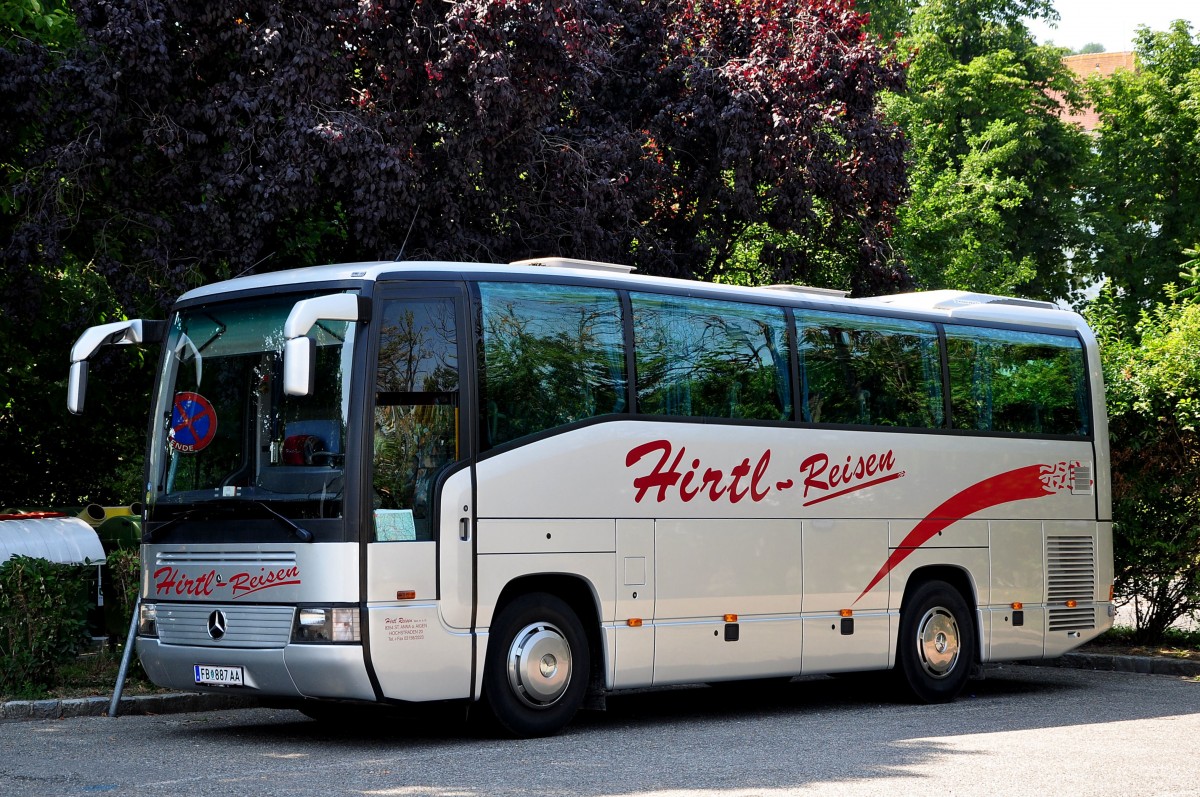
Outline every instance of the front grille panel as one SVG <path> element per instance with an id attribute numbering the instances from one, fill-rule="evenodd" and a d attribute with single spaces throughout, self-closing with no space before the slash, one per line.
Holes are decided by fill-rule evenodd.
<path id="1" fill-rule="evenodd" d="M 295 609 L 291 607 L 271 606 L 157 603 L 157 618 L 159 637 L 163 644 L 234 648 L 283 648 L 291 639 Z M 224 635 L 215 640 L 209 633 L 209 618 L 217 609 L 225 614 L 226 624 Z"/>

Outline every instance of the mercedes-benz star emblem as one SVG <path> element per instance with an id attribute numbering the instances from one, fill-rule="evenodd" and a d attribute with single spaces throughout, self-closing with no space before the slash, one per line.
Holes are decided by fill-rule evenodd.
<path id="1" fill-rule="evenodd" d="M 227 618 L 224 612 L 220 610 L 216 610 L 209 615 L 207 623 L 208 633 L 211 638 L 215 640 L 219 640 L 225 635 L 228 625 Z"/>

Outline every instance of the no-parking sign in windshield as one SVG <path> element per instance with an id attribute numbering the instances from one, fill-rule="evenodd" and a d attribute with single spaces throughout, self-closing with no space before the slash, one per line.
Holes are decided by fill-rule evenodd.
<path id="1" fill-rule="evenodd" d="M 192 392 L 179 392 L 174 398 L 169 439 L 171 447 L 183 453 L 196 453 L 207 447 L 215 437 L 217 426 L 217 417 L 211 402 L 199 394 Z"/>

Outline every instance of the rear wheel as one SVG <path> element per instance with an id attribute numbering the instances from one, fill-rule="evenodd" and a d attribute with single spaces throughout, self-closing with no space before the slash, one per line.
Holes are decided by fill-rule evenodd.
<path id="1" fill-rule="evenodd" d="M 943 581 L 929 581 L 918 586 L 907 600 L 901 614 L 896 673 L 901 682 L 918 701 L 928 703 L 950 702 L 959 694 L 969 678 L 975 650 L 975 628 L 968 604 L 956 589 Z"/>
<path id="2" fill-rule="evenodd" d="M 534 593 L 519 597 L 500 611 L 492 625 L 483 680 L 483 698 L 497 724 L 508 733 L 522 738 L 556 734 L 570 721 L 583 702 L 590 676 L 590 652 L 586 634 L 575 612 L 561 598 L 545 593 Z"/>

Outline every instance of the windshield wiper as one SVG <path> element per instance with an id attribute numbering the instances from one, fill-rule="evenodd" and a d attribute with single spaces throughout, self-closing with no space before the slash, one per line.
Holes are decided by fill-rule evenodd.
<path id="1" fill-rule="evenodd" d="M 147 528 L 142 537 L 142 543 L 153 543 L 156 536 L 168 529 L 186 521 L 197 519 L 196 516 L 202 513 L 207 514 L 214 509 L 223 514 L 228 512 L 228 507 L 217 504 L 209 504 L 194 507 L 184 511 L 155 527 L 151 529 L 147 520 Z"/>
<path id="2" fill-rule="evenodd" d="M 146 529 L 143 534 L 141 540 L 144 543 L 153 543 L 156 535 L 190 518 L 199 511 L 197 507 L 183 512 L 155 527 L 151 528 L 148 519 L 146 522 Z"/>
<path id="3" fill-rule="evenodd" d="M 301 527 L 263 502 L 259 501 L 237 501 L 233 502 L 216 502 L 194 507 L 179 514 L 152 529 L 148 529 L 143 533 L 142 542 L 152 543 L 158 535 L 166 530 L 186 521 L 198 519 L 197 515 L 221 514 L 226 515 L 238 506 L 247 504 L 258 507 L 284 526 L 301 542 L 310 543 L 314 540 L 314 535 L 309 531 Z"/>
<path id="4" fill-rule="evenodd" d="M 263 509 L 275 519 L 287 527 L 300 542 L 311 543 L 315 536 L 309 531 L 301 527 L 283 515 L 277 512 L 265 503 L 260 501 L 253 501 L 251 503 Z"/>

